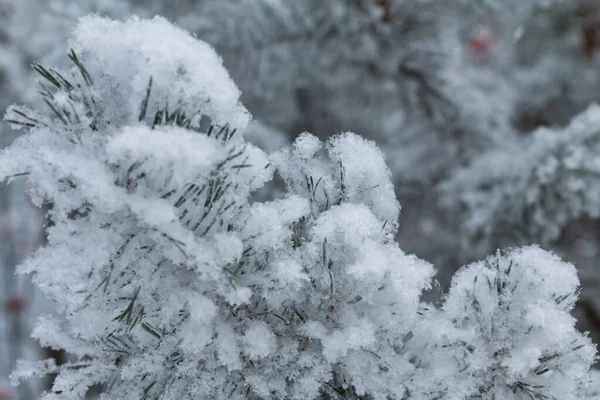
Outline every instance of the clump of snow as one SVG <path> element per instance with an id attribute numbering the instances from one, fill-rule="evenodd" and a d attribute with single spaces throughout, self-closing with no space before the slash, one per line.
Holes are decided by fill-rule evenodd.
<path id="1" fill-rule="evenodd" d="M 155 110 L 168 104 L 171 108 L 184 110 L 190 117 L 200 113 L 210 117 L 215 124 L 222 125 L 229 124 L 232 128 L 245 129 L 250 116 L 239 102 L 240 92 L 231 79 L 220 58 L 209 44 L 196 39 L 189 33 L 173 25 L 161 16 L 148 20 L 133 17 L 124 23 L 93 15 L 82 18 L 69 39 L 69 46 L 74 49 L 83 64 L 98 83 L 99 90 L 117 93 L 122 97 L 112 96 L 110 108 L 115 115 L 106 116 L 110 118 L 118 116 L 137 117 L 140 113 L 140 107 L 148 89 L 150 77 L 152 80 L 152 91 L 154 99 L 161 99 L 159 104 L 149 103 L 150 110 Z"/>
<path id="2" fill-rule="evenodd" d="M 573 265 L 562 261 L 556 256 L 537 247 L 526 247 L 490 257 L 463 268 L 455 276 L 449 293 L 439 314 L 432 315 L 431 330 L 436 326 L 441 330 L 438 351 L 432 352 L 432 368 L 437 371 L 438 381 L 446 392 L 484 393 L 489 398 L 520 399 L 524 397 L 577 399 L 586 385 L 588 366 L 595 361 L 596 350 L 589 338 L 575 330 L 575 320 L 569 313 L 577 299 L 579 282 Z"/>

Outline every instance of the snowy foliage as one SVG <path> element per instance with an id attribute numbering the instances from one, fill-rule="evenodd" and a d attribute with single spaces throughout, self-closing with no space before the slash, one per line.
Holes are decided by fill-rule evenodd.
<path id="1" fill-rule="evenodd" d="M 376 140 L 386 154 L 399 197 L 411 212 L 399 235 L 410 249 L 431 260 L 440 259 L 447 268 L 456 263 L 452 249 L 464 242 L 462 260 L 472 260 L 499 247 L 540 241 L 554 244 L 565 224 L 585 211 L 564 186 L 547 189 L 565 194 L 564 212 L 546 214 L 547 234 L 539 235 L 539 221 L 529 224 L 517 239 L 513 233 L 524 225 L 516 218 L 496 232 L 493 223 L 475 230 L 473 220 L 485 226 L 483 215 L 474 206 L 463 212 L 456 210 L 465 195 L 454 179 L 467 166 L 478 178 L 464 186 L 486 181 L 495 186 L 497 174 L 510 174 L 513 166 L 491 168 L 479 160 L 495 153 L 511 159 L 515 152 L 533 154 L 545 159 L 553 157 L 551 146 L 540 145 L 526 137 L 542 124 L 558 131 L 593 101 L 599 101 L 598 59 L 593 59 L 595 27 L 599 23 L 592 1 L 456 1 L 452 2 L 384 1 L 206 1 L 192 17 L 179 19 L 180 23 L 215 45 L 245 94 L 243 100 L 256 117 L 290 133 L 309 129 L 322 137 L 336 131 L 353 130 Z M 501 202 L 503 208 L 522 209 L 522 187 L 516 197 L 491 198 L 482 208 Z M 585 57 L 581 57 L 580 35 L 593 35 Z M 544 191 L 536 191 L 540 198 L 527 200 L 536 203 L 545 203 Z M 440 229 L 425 229 L 431 218 L 436 219 Z M 570 175 L 556 178 L 569 186 Z M 489 190 L 494 194 L 505 189 L 501 186 Z M 433 191 L 439 183 L 448 190 Z M 534 180 L 533 188 L 545 184 Z"/>
<path id="2" fill-rule="evenodd" d="M 399 233 L 409 249 L 430 260 L 441 260 L 444 270 L 455 263 L 451 249 L 466 240 L 452 233 L 480 214 L 461 213 L 464 219 L 445 221 L 448 211 L 438 204 L 459 204 L 462 193 L 444 192 L 441 201 L 433 186 L 452 178 L 457 170 L 476 162 L 484 154 L 505 149 L 506 143 L 514 142 L 519 149 L 530 145 L 520 137 L 540 124 L 563 125 L 595 99 L 600 84 L 595 63 L 582 61 L 578 55 L 576 9 L 587 2 L 551 0 L 470 0 L 443 2 L 404 0 L 335 0 L 327 1 L 259 0 L 149 1 L 82 0 L 24 1 L 7 0 L 15 12 L 6 34 L 11 38 L 5 54 L 25 53 L 28 59 L 17 62 L 26 65 L 32 58 L 49 65 L 62 65 L 59 46 L 51 45 L 66 36 L 78 17 L 91 11 L 123 20 L 133 13 L 165 15 L 216 47 L 242 91 L 244 103 L 260 123 L 250 128 L 259 134 L 248 138 L 264 149 L 272 143 L 283 143 L 281 131 L 289 135 L 308 130 L 323 138 L 337 132 L 351 130 L 378 142 L 384 152 L 403 205 L 413 210 Z M 505 244 L 513 245 L 539 240 L 537 235 L 515 242 L 512 237 L 483 237 L 484 247 L 462 248 L 468 261 Z M 11 66 L 9 88 L 15 97 L 29 101 L 36 90 L 16 67 Z M 551 232 L 564 226 L 565 220 L 551 221 Z M 436 219 L 439 229 L 424 229 L 431 218 Z M 594 14 L 585 17 L 593 22 Z"/>
<path id="3" fill-rule="evenodd" d="M 44 399 L 81 399 L 93 384 L 103 384 L 106 399 L 244 399 L 291 398 L 405 399 L 538 398 L 572 399 L 585 395 L 587 372 L 596 351 L 585 336 L 574 330 L 569 311 L 577 297 L 578 280 L 574 268 L 539 248 L 524 248 L 468 266 L 459 273 L 442 308 L 436 311 L 419 303 L 422 291 L 430 287 L 433 271 L 432 265 L 402 251 L 396 241 L 399 208 L 384 157 L 375 144 L 349 132 L 335 136 L 324 142 L 309 134 L 301 134 L 290 148 L 281 148 L 269 156 L 242 138 L 251 117 L 239 101 L 240 93 L 212 48 L 161 18 L 120 22 L 93 16 L 83 18 L 70 38 L 70 69 L 62 70 L 33 65 L 42 78 L 42 97 L 52 113 L 51 118 L 24 107 L 10 107 L 5 120 L 28 131 L 0 156 L 0 172 L 3 177 L 26 179 L 36 204 L 53 203 L 48 215 L 48 244 L 20 267 L 57 306 L 66 319 L 41 318 L 32 334 L 44 345 L 69 351 L 77 359 L 60 367 L 51 362 L 21 362 L 12 377 L 17 382 L 37 374 L 59 373 L 52 389 L 44 395 Z M 284 191 L 272 201 L 254 201 L 252 195 L 272 179 L 274 172 L 284 180 Z"/>
<path id="4" fill-rule="evenodd" d="M 215 46 L 239 83 L 251 111 L 266 122 L 286 131 L 309 130 L 324 136 L 333 131 L 350 130 L 367 133 L 384 148 L 397 181 L 429 181 L 439 176 L 444 170 L 488 146 L 506 131 L 510 112 L 503 102 L 492 102 L 487 95 L 491 90 L 498 91 L 499 84 L 490 89 L 477 71 L 469 71 L 474 78 L 466 79 L 465 69 L 472 69 L 462 60 L 461 39 L 454 23 L 460 10 L 457 2 L 405 1 L 266 1 L 245 0 L 241 1 L 207 1 L 200 7 L 201 12 L 180 20 L 181 24 Z M 497 130 L 486 129 L 493 124 Z"/>
<path id="5" fill-rule="evenodd" d="M 573 265 L 562 262 L 556 257 L 536 247 L 527 247 L 502 254 L 498 254 L 459 270 L 453 279 L 452 285 L 440 311 L 432 312 L 427 323 L 420 328 L 437 336 L 435 348 L 427 350 L 427 345 L 431 345 L 431 338 L 421 339 L 424 344 L 425 361 L 429 361 L 429 375 L 424 380 L 426 392 L 434 396 L 433 387 L 449 399 L 477 398 L 492 399 L 576 399 L 582 396 L 587 385 L 586 366 L 594 361 L 595 348 L 587 337 L 577 332 L 574 327 L 575 320 L 569 313 L 577 298 L 578 283 Z"/>
<path id="6" fill-rule="evenodd" d="M 470 166 L 460 170 L 441 187 L 441 201 L 448 210 L 460 210 L 464 214 L 459 217 L 464 223 L 466 246 L 471 248 L 479 246 L 484 252 L 513 243 L 524 243 L 531 241 L 547 244 L 558 237 L 566 223 L 583 213 L 593 217 L 600 217 L 600 194 L 597 182 L 600 176 L 600 160 L 595 156 L 600 150 L 600 108 L 594 104 L 587 111 L 576 118 L 564 129 L 540 128 L 524 143 L 512 144 L 483 155 Z"/>
<path id="7" fill-rule="evenodd" d="M 212 49 L 158 18 L 152 21 L 131 20 L 124 24 L 91 17 L 83 20 L 71 38 L 73 68 L 65 72 L 35 66 L 45 80 L 45 97 L 56 118 L 52 121 L 25 109 L 9 109 L 8 121 L 32 129 L 3 154 L 2 170 L 5 177 L 25 173 L 38 202 L 53 202 L 48 245 L 20 268 L 22 272 L 35 272 L 35 281 L 67 317 L 69 324 L 64 330 L 53 319 L 43 319 L 33 333 L 46 345 L 68 349 L 82 360 L 63 367 L 49 399 L 68 393 L 81 397 L 92 383 L 108 382 L 110 396 L 150 396 L 220 398 L 246 398 L 249 392 L 261 397 L 315 398 L 329 380 L 334 391 L 351 384 L 359 394 L 402 396 L 410 364 L 393 351 L 414 320 L 421 290 L 427 287 L 432 271 L 430 265 L 403 253 L 393 241 L 398 209 L 386 164 L 374 145 L 348 133 L 329 141 L 327 160 L 315 156 L 322 144 L 315 137 L 303 136 L 296 143 L 295 163 L 279 168 L 289 184 L 289 196 L 270 203 L 249 204 L 249 194 L 271 177 L 271 168 L 265 154 L 240 139 L 249 115 L 237 101 L 239 94 Z M 363 363 L 371 357 L 370 365 L 406 365 L 383 376 Z M 35 372 L 24 364 L 16 376 Z"/>

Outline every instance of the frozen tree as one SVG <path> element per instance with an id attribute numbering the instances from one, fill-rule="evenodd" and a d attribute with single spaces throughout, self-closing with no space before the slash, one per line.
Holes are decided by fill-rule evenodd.
<path id="1" fill-rule="evenodd" d="M 587 382 L 590 378 L 585 374 L 586 366 L 594 362 L 595 350 L 588 337 L 577 332 L 574 327 L 575 320 L 569 313 L 577 299 L 579 282 L 576 277 L 574 266 L 566 263 L 537 247 L 526 247 L 492 256 L 463 268 L 454 276 L 450 290 L 440 310 L 428 311 L 429 315 L 418 334 L 423 350 L 423 362 L 428 364 L 419 391 L 433 398 L 461 399 L 466 398 L 501 399 L 567 399 L 586 398 Z"/>
<path id="2" fill-rule="evenodd" d="M 447 299 L 439 310 L 419 303 L 422 291 L 430 286 L 434 268 L 428 263 L 402 251 L 395 240 L 399 209 L 389 169 L 375 144 L 349 132 L 335 136 L 324 142 L 309 134 L 301 134 L 290 148 L 281 148 L 269 156 L 242 138 L 251 117 L 239 101 L 240 93 L 212 48 L 161 18 L 120 22 L 92 16 L 82 19 L 70 38 L 69 69 L 56 69 L 33 64 L 41 78 L 42 96 L 51 113 L 50 117 L 26 107 L 10 107 L 5 118 L 14 127 L 28 130 L 0 156 L 0 173 L 6 178 L 26 180 L 35 204 L 53 203 L 48 213 L 48 244 L 20 266 L 55 304 L 66 320 L 42 317 L 32 333 L 44 346 L 68 350 L 76 359 L 58 367 L 53 361 L 21 362 L 13 376 L 15 382 L 38 374 L 59 373 L 46 399 L 82 398 L 93 384 L 104 384 L 104 398 L 217 399 L 246 398 L 449 399 L 573 399 L 586 396 L 587 372 L 596 351 L 587 338 L 574 329 L 574 319 L 567 314 L 577 297 L 578 280 L 573 266 L 538 248 L 524 248 L 465 267 L 456 277 Z M 252 201 L 252 194 L 270 181 L 275 171 L 284 181 L 284 191 L 272 201 Z"/>
<path id="3" fill-rule="evenodd" d="M 3 71 L 1 102 L 34 102 L 36 90 L 26 68 L 34 59 L 49 65 L 64 65 L 61 48 L 54 45 L 66 36 L 79 16 L 93 11 L 123 20 L 134 12 L 143 15 L 163 14 L 215 46 L 243 92 L 243 102 L 260 122 L 251 124 L 244 137 L 269 152 L 284 144 L 280 130 L 291 136 L 306 129 L 323 138 L 340 131 L 352 130 L 374 139 L 383 149 L 405 211 L 398 236 L 405 250 L 413 251 L 438 265 L 441 284 L 448 283 L 454 269 L 501 247 L 540 242 L 578 260 L 578 267 L 584 266 L 578 254 L 585 253 L 594 267 L 594 254 L 598 254 L 596 240 L 586 241 L 584 251 L 579 239 L 569 237 L 574 226 L 591 231 L 595 223 L 579 224 L 578 217 L 597 217 L 594 141 L 594 107 L 576 117 L 599 98 L 596 50 L 600 47 L 598 5 L 596 1 L 499 1 L 483 0 L 442 2 L 395 0 L 312 1 L 218 0 L 162 2 L 158 1 L 64 0 L 0 0 L 1 17 L 9 21 L 0 25 L 0 67 Z M 586 298 L 596 298 L 597 269 L 589 268 L 585 271 Z M 265 198 L 264 188 L 253 197 Z"/>
<path id="4" fill-rule="evenodd" d="M 533 232 L 541 227 L 539 221 L 522 230 L 516 218 L 495 227 L 497 220 L 486 225 L 483 214 L 473 207 L 460 208 L 466 194 L 460 188 L 489 182 L 491 196 L 503 191 L 496 175 L 511 175 L 516 168 L 512 162 L 501 165 L 500 158 L 512 159 L 515 154 L 536 154 L 537 159 L 551 159 L 554 151 L 529 137 L 540 126 L 551 125 L 557 136 L 569 137 L 567 123 L 598 97 L 597 62 L 594 58 L 600 23 L 593 1 L 458 1 L 454 2 L 386 1 L 208 1 L 197 7 L 198 12 L 177 20 L 217 47 L 243 91 L 245 103 L 256 117 L 290 133 L 308 129 L 323 138 L 333 132 L 351 129 L 377 141 L 387 156 L 398 194 L 406 210 L 399 236 L 406 248 L 441 265 L 441 280 L 448 282 L 453 268 L 503 246 L 539 242 L 564 250 L 556 242 L 569 223 L 586 212 L 593 217 L 598 211 L 571 202 L 580 194 L 569 194 L 557 204 L 564 211 L 546 214 L 546 236 Z M 506 209 L 521 209 L 519 196 L 491 197 L 484 208 L 498 202 Z M 569 180 L 569 175 L 547 184 L 534 178 L 528 183 L 549 186 L 547 190 L 561 193 L 566 189 L 552 184 Z M 485 164 L 491 157 L 497 161 L 493 169 Z M 475 220 L 485 226 L 484 230 L 472 227 Z M 453 249 L 467 242 L 459 255 Z M 529 200 L 536 203 L 548 201 L 541 197 Z M 464 176 L 462 185 L 457 183 L 458 176 Z M 471 176 L 478 176 L 476 182 L 468 182 Z"/>
<path id="5" fill-rule="evenodd" d="M 502 49 L 493 57 L 488 57 L 480 66 L 486 70 L 494 68 L 497 72 L 494 76 L 516 89 L 511 120 L 518 136 L 486 150 L 464 166 L 450 172 L 439 187 L 439 202 L 444 214 L 451 215 L 450 223 L 437 231 L 446 231 L 458 238 L 458 243 L 451 241 L 448 248 L 461 243 L 467 257 L 476 258 L 498 247 L 536 242 L 553 248 L 576 262 L 583 280 L 584 289 L 576 313 L 583 321 L 582 327 L 596 331 L 600 325 L 598 289 L 600 282 L 597 266 L 598 258 L 598 217 L 596 156 L 597 107 L 599 82 L 597 53 L 600 35 L 599 2 L 592 0 L 556 2 L 549 7 L 534 8 L 516 18 L 518 38 L 512 39 L 496 29 L 485 44 L 492 49 Z M 499 23 L 506 25 L 510 19 L 497 15 L 487 16 L 487 26 Z"/>
<path id="6" fill-rule="evenodd" d="M 457 164 L 489 146 L 508 129 L 509 117 L 505 102 L 487 101 L 484 107 L 480 100 L 486 95 L 483 71 L 473 70 L 468 81 L 464 70 L 469 67 L 460 56 L 462 49 L 456 20 L 462 7 L 456 2 L 400 1 L 266 1 L 244 0 L 240 1 L 207 1 L 193 18 L 182 19 L 181 23 L 217 48 L 244 92 L 244 99 L 254 114 L 285 131 L 309 130 L 326 137 L 331 132 L 350 129 L 368 134 L 385 148 L 396 180 L 406 182 L 433 181 L 449 166 Z M 460 148 L 457 142 L 460 136 L 469 147 Z M 280 108 L 274 110 L 273 99 L 286 99 L 277 103 Z M 401 193 L 409 188 L 399 186 Z M 487 130 L 492 123 L 497 129 Z"/>
<path id="7" fill-rule="evenodd" d="M 448 168 L 459 165 L 505 138 L 510 129 L 511 107 L 515 101 L 514 90 L 498 71 L 487 72 L 473 64 L 465 51 L 463 26 L 476 21 L 475 10 L 480 8 L 478 1 L 437 3 L 423 0 L 353 0 L 313 1 L 215 0 L 170 2 L 166 5 L 159 2 L 121 2 L 90 0 L 74 3 L 69 0 L 56 0 L 50 3 L 31 0 L 31 5 L 16 3 L 15 7 L 21 12 L 13 20 L 12 39 L 37 59 L 53 65 L 57 64 L 57 51 L 46 43 L 67 34 L 77 17 L 93 10 L 112 17 L 124 18 L 132 13 L 165 15 L 216 47 L 244 93 L 243 99 L 258 120 L 290 134 L 307 130 L 325 138 L 333 132 L 349 130 L 361 132 L 378 141 L 385 150 L 396 181 L 410 184 L 400 185 L 398 190 L 405 197 L 414 191 L 413 185 L 432 185 Z M 32 18 L 30 9 L 39 8 L 40 21 Z M 40 23 L 49 25 L 41 36 Z"/>
<path id="8" fill-rule="evenodd" d="M 428 286 L 433 269 L 426 263 L 403 253 L 393 240 L 397 222 L 398 206 L 383 158 L 373 144 L 348 133 L 335 138 L 326 145 L 327 156 L 316 157 L 322 146 L 317 138 L 306 135 L 297 140 L 294 154 L 276 153 L 272 160 L 240 138 L 250 118 L 238 101 L 239 94 L 211 48 L 161 19 L 120 23 L 93 17 L 82 20 L 71 39 L 73 68 L 64 72 L 35 65 L 44 80 L 44 97 L 55 118 L 46 118 L 25 108 L 11 108 L 6 118 L 11 124 L 31 128 L 2 155 L 4 176 L 26 175 L 38 205 L 51 200 L 49 244 L 20 268 L 22 272 L 34 272 L 34 279 L 48 297 L 54 300 L 69 321 L 65 329 L 49 317 L 41 320 L 33 334 L 45 345 L 67 349 L 81 359 L 61 367 L 44 363 L 45 372 L 61 371 L 48 398 L 61 398 L 60 393 L 81 397 L 93 383 L 108 383 L 107 392 L 113 397 L 230 398 L 267 397 L 315 398 L 322 390 L 401 397 L 412 365 L 394 350 L 414 321 L 420 292 Z M 251 204 L 248 195 L 269 179 L 276 165 L 289 186 L 287 196 L 272 202 Z M 23 364 L 16 377 L 38 372 L 35 367 Z M 383 377 L 378 367 L 391 369 Z"/>
<path id="9" fill-rule="evenodd" d="M 517 148 L 533 146 L 528 134 L 540 125 L 565 124 L 593 100 L 598 82 L 593 57 L 597 18 L 591 1 L 465 1 L 437 2 L 412 0 L 292 1 L 240 0 L 156 2 L 89 0 L 75 3 L 70 0 L 45 1 L 12 2 L 16 12 L 8 30 L 12 51 L 56 66 L 59 52 L 47 44 L 67 34 L 77 17 L 91 11 L 122 19 L 136 12 L 142 15 L 163 14 L 216 47 L 243 93 L 242 100 L 261 124 L 251 128 L 261 147 L 275 141 L 283 143 L 281 131 L 290 136 L 305 130 L 324 138 L 336 132 L 352 130 L 373 139 L 384 149 L 400 199 L 408 212 L 398 234 L 407 248 L 449 270 L 465 261 L 470 261 L 504 244 L 520 244 L 511 237 L 495 235 L 482 238 L 486 248 L 464 248 L 460 258 L 451 250 L 469 238 L 470 220 L 479 216 L 465 212 L 462 219 L 448 218 L 447 204 L 458 204 L 463 193 L 435 190 L 438 185 L 449 188 L 458 170 L 477 164 L 492 151 L 511 153 L 510 142 Z M 562 231 L 573 215 L 566 219 L 553 221 L 553 230 Z M 31 85 L 25 84 L 14 93 L 35 93 Z M 30 9 L 39 9 L 39 17 L 32 19 Z M 538 241 L 533 235 L 524 242 Z M 13 82 L 29 82 L 21 77 Z M 433 241 L 437 246 L 423 245 Z"/>
<path id="10" fill-rule="evenodd" d="M 44 105 L 37 93 L 38 87 L 30 76 L 32 70 L 29 66 L 36 59 L 51 65 L 65 66 L 63 46 L 56 46 L 72 29 L 74 24 L 80 16 L 93 12 L 118 18 L 124 18 L 136 11 L 148 16 L 157 11 L 161 1 L 150 6 L 149 2 L 133 2 L 102 0 L 67 1 L 59 0 L 43 1 L 31 0 L 0 0 L 0 109 L 4 110 L 13 102 Z M 36 291 L 32 290 L 28 277 L 14 275 L 16 263 L 29 251 L 35 248 L 42 236 L 39 209 L 33 209 L 27 200 L 21 183 L 16 183 L 0 190 L 0 214 L 3 232 L 0 250 L 0 268 L 2 280 L 0 284 L 1 302 L 4 312 L 0 314 L 0 384 L 6 381 L 16 359 L 23 356 L 33 357 L 41 351 L 38 346 L 29 339 L 30 318 L 48 312 L 48 302 Z M 283 134 L 257 123 L 249 128 L 249 140 L 267 146 L 271 151 L 286 142 Z M 0 128 L 2 135 L 2 148 L 13 141 L 17 134 L 4 124 Z M 27 400 L 38 390 L 32 392 L 23 384 L 14 395 L 18 399 Z M 169 4 L 171 11 L 181 14 L 185 11 L 172 0 Z M 50 353 L 60 361 L 62 354 Z"/>
<path id="11" fill-rule="evenodd" d="M 564 129 L 541 128 L 523 143 L 509 143 L 504 147 L 485 154 L 468 167 L 457 171 L 453 177 L 441 186 L 441 199 L 447 210 L 461 210 L 464 214 L 460 216 L 468 233 L 466 247 L 472 248 L 478 246 L 486 253 L 496 246 L 533 241 L 548 244 L 557 239 L 566 223 L 583 213 L 597 218 L 600 214 L 600 194 L 597 189 L 600 176 L 600 159 L 596 158 L 600 141 L 600 108 L 594 105 L 575 119 Z"/>

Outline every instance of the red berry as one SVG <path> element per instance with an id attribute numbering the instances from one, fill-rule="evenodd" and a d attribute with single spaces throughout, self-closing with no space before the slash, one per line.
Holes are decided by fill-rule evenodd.
<path id="1" fill-rule="evenodd" d="M 19 294 L 15 294 L 8 298 L 5 307 L 7 312 L 13 314 L 20 314 L 28 307 L 28 303 L 25 297 Z M 0 397 L 0 400 L 2 400 L 2 397 Z"/>
<path id="2" fill-rule="evenodd" d="M 469 48 L 472 54 L 477 55 L 483 55 L 489 52 L 491 48 L 492 44 L 492 38 L 490 33 L 486 31 L 480 31 L 469 39 Z"/>

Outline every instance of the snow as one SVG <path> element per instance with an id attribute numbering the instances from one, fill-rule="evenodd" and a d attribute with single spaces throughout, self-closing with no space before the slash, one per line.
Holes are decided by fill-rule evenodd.
<path id="1" fill-rule="evenodd" d="M 208 44 L 197 40 L 185 31 L 174 26 L 162 17 L 156 17 L 151 20 L 145 20 L 134 17 L 123 23 L 92 15 L 81 18 L 69 41 L 69 46 L 77 51 L 92 76 L 99 77 L 110 77 L 101 87 L 106 90 L 114 90 L 127 94 L 126 98 L 115 99 L 116 104 L 124 107 L 121 112 L 130 115 L 140 115 L 141 100 L 145 96 L 151 76 L 153 97 L 174 108 L 180 108 L 190 116 L 203 113 L 211 118 L 215 124 L 221 125 L 228 124 L 233 128 L 244 129 L 249 122 L 249 115 L 239 103 L 240 92 L 230 78 L 222 63 L 220 58 Z M 150 110 L 154 110 L 152 102 Z"/>
<path id="2" fill-rule="evenodd" d="M 43 399 L 81 398 L 94 383 L 106 384 L 106 398 L 219 399 L 272 398 L 307 399 L 344 392 L 351 398 L 433 398 L 466 399 L 579 398 L 596 352 L 588 337 L 576 330 L 571 312 L 580 285 L 574 266 L 535 246 L 512 249 L 467 265 L 455 275 L 449 292 L 439 307 L 421 304 L 422 293 L 433 285 L 434 265 L 402 250 L 396 239 L 400 207 L 383 153 L 371 142 L 349 131 L 324 140 L 308 133 L 268 154 L 243 139 L 250 117 L 239 101 L 240 93 L 212 48 L 162 18 L 113 21 L 97 16 L 84 17 L 69 40 L 78 58 L 64 75 L 76 85 L 59 85 L 52 100 L 58 115 L 47 117 L 19 107 L 9 110 L 9 119 L 35 117 L 36 124 L 0 155 L 0 172 L 4 177 L 22 172 L 37 200 L 52 203 L 47 246 L 29 258 L 19 269 L 28 274 L 64 316 L 64 323 L 42 317 L 33 333 L 41 343 L 68 350 L 75 358 L 72 365 L 58 366 L 49 363 L 20 363 L 13 377 L 15 381 L 43 373 L 59 373 L 54 387 Z M 561 157 L 545 158 L 547 147 L 559 151 L 568 140 L 543 130 L 531 140 L 538 144 L 523 153 L 543 162 L 532 166 L 527 156 L 494 177 L 514 183 L 524 170 L 539 183 L 554 180 Z M 457 175 L 453 190 L 465 188 L 463 202 L 484 208 L 472 223 L 489 221 L 503 201 L 485 202 L 484 177 L 472 178 L 478 172 L 466 169 Z M 572 123 L 570 137 L 585 142 L 597 121 L 597 108 Z M 273 175 L 284 178 L 277 197 L 264 201 L 253 197 L 254 192 L 273 181 Z M 583 167 L 582 149 L 567 147 L 566 168 Z M 491 155 L 492 164 L 479 163 L 490 170 L 511 160 Z M 166 113 L 189 117 L 169 122 Z"/>

